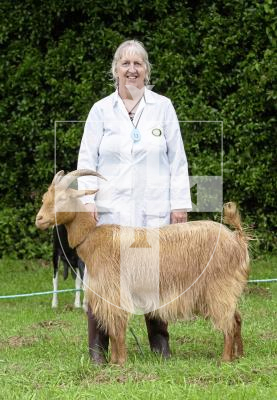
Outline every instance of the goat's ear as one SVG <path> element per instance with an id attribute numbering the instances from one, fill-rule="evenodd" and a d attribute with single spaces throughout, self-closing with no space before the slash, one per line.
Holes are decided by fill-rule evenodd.
<path id="1" fill-rule="evenodd" d="M 96 193 L 97 191 L 98 193 L 98 189 L 94 190 L 76 190 L 72 191 L 70 195 L 75 198 L 81 197 L 85 195 L 92 195 Z"/>

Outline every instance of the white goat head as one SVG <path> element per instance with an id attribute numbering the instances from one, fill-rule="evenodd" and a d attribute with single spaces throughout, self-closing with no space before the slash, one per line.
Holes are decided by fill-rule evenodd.
<path id="1" fill-rule="evenodd" d="M 59 171 L 55 176 L 47 192 L 43 196 L 42 202 L 43 204 L 36 217 L 36 225 L 38 229 L 45 230 L 51 226 L 68 223 L 73 219 L 77 211 L 81 211 L 80 207 L 82 206 L 80 202 L 75 200 L 79 197 L 96 193 L 98 190 L 76 190 L 69 187 L 72 182 L 80 176 L 92 175 L 104 179 L 101 175 L 94 171 L 88 170 L 76 170 L 64 175 L 64 171 Z"/>

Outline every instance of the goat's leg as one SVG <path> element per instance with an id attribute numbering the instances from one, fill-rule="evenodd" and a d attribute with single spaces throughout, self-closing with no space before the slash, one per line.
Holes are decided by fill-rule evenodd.
<path id="1" fill-rule="evenodd" d="M 238 311 L 236 311 L 234 317 L 234 335 L 233 352 L 234 356 L 239 357 L 243 356 L 243 343 L 241 335 L 241 330 L 242 320 L 240 315 Z"/>
<path id="2" fill-rule="evenodd" d="M 122 328 L 122 330 L 118 336 L 118 364 L 120 365 L 124 365 L 126 361 L 127 357 L 126 344 L 126 327 L 124 328 Z"/>
<path id="3" fill-rule="evenodd" d="M 75 297 L 74 307 L 76 308 L 80 308 L 81 306 L 81 302 L 80 297 L 81 299 L 81 293 L 80 291 L 82 282 L 81 281 L 79 268 L 76 269 L 75 287 L 76 290 Z"/>
<path id="4" fill-rule="evenodd" d="M 224 348 L 222 356 L 222 361 L 228 362 L 233 360 L 233 352 L 234 334 L 232 333 L 224 333 Z"/>
<path id="5" fill-rule="evenodd" d="M 54 292 L 58 290 L 58 264 L 56 269 L 54 266 L 53 286 L 53 290 Z M 52 308 L 57 308 L 58 306 L 58 295 L 57 293 L 53 293 L 52 302 Z"/>
<path id="6" fill-rule="evenodd" d="M 117 337 L 113 335 L 110 335 L 111 349 L 111 363 L 114 364 L 118 364 L 118 352 L 117 341 Z"/>
<path id="7" fill-rule="evenodd" d="M 58 276 L 59 260 L 60 256 L 58 247 L 54 245 L 52 258 L 53 264 L 53 291 L 57 291 L 58 289 Z M 52 302 L 52 308 L 56 308 L 58 305 L 58 295 L 57 293 L 53 293 Z"/>
<path id="8" fill-rule="evenodd" d="M 125 336 L 124 334 L 124 339 L 122 335 L 118 335 L 116 336 L 110 336 L 111 346 L 111 362 L 112 364 L 116 364 L 122 366 L 125 364 L 127 356 L 125 340 Z"/>
<path id="9" fill-rule="evenodd" d="M 124 365 L 126 361 L 127 356 L 126 347 L 126 332 L 127 324 L 120 324 L 120 329 L 116 330 L 116 334 L 110 334 L 111 346 L 111 363 L 113 364 Z"/>

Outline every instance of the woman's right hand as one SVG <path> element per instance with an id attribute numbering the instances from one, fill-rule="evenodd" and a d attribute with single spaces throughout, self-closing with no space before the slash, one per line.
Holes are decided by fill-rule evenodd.
<path id="1" fill-rule="evenodd" d="M 98 214 L 97 209 L 95 203 L 86 203 L 85 206 L 90 215 L 94 220 L 96 222 L 98 222 Z"/>

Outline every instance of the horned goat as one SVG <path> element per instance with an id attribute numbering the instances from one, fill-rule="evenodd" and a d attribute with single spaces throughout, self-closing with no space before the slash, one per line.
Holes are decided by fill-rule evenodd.
<path id="1" fill-rule="evenodd" d="M 36 218 L 36 226 L 40 229 L 45 229 L 56 224 L 65 224 L 70 246 L 76 249 L 79 256 L 86 264 L 88 271 L 88 288 L 87 293 L 88 301 L 99 323 L 106 329 L 111 341 L 111 362 L 122 365 L 126 360 L 126 350 L 125 339 L 128 320 L 129 316 L 136 311 L 137 304 L 142 304 L 142 308 L 153 316 L 166 320 L 187 319 L 194 313 L 209 317 L 216 328 L 223 332 L 224 340 L 223 361 L 229 361 L 243 354 L 243 345 L 241 335 L 241 318 L 237 308 L 239 298 L 247 282 L 249 261 L 246 237 L 242 229 L 239 214 L 234 203 L 227 203 L 224 208 L 224 222 L 235 227 L 235 231 L 231 231 L 225 225 L 212 221 L 193 221 L 182 224 L 169 225 L 159 228 L 136 228 L 107 225 L 96 226 L 96 222 L 85 213 L 86 208 L 77 197 L 93 193 L 97 190 L 86 190 L 78 191 L 68 187 L 77 176 L 92 175 L 104 178 L 97 173 L 87 170 L 73 171 L 66 175 L 61 171 L 56 174 L 50 187 L 43 197 L 43 204 Z M 156 273 L 153 260 L 147 251 L 157 240 L 159 247 L 158 259 L 159 263 L 158 285 L 153 277 Z M 158 287 L 159 305 L 148 305 L 148 300 Z M 129 268 L 125 268 L 122 275 L 122 259 Z"/>

